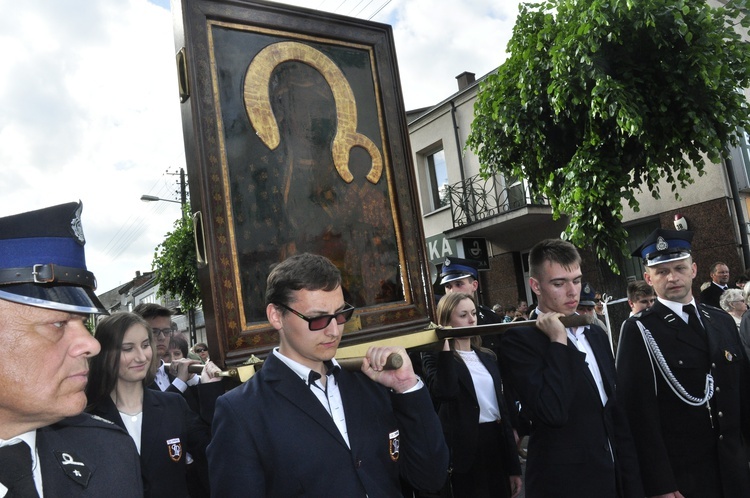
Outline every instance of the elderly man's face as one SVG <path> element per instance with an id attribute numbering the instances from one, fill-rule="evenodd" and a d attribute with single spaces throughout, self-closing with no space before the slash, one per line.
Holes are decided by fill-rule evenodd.
<path id="1" fill-rule="evenodd" d="M 86 406 L 85 388 L 88 375 L 88 359 L 100 352 L 100 346 L 84 325 L 85 316 L 19 304 L 0 299 L 0 348 L 6 352 L 0 366 L 0 438 L 6 439 L 30 430 L 45 426 L 81 412 Z"/>

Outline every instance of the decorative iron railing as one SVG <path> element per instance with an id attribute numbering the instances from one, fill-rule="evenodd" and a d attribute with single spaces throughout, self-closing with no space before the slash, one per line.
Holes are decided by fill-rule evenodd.
<path id="1" fill-rule="evenodd" d="M 480 175 L 475 175 L 462 182 L 447 186 L 454 228 L 469 225 L 532 205 L 549 205 L 549 201 L 542 196 L 531 192 L 526 181 L 515 183 L 509 186 L 504 185 L 500 177 L 494 176 L 484 180 Z"/>

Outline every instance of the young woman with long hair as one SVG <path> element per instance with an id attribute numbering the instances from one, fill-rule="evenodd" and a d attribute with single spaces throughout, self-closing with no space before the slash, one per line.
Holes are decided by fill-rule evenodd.
<path id="1" fill-rule="evenodd" d="M 509 414 L 502 391 L 502 382 L 496 356 L 491 350 L 481 347 L 481 337 L 474 336 L 444 341 L 443 351 L 436 354 L 426 354 L 423 358 L 423 370 L 433 398 L 436 403 L 446 439 L 451 452 L 451 470 L 450 481 L 453 497 L 482 498 L 508 498 L 517 496 L 521 489 L 521 468 L 509 419 Z M 476 305 L 471 294 L 449 293 L 440 300 L 437 309 L 438 324 L 444 326 L 471 326 L 476 324 Z"/>
<path id="2" fill-rule="evenodd" d="M 115 423 L 127 431 L 134 441 L 140 455 L 145 497 L 189 497 L 186 480 L 188 458 L 205 459 L 205 450 L 210 437 L 208 428 L 189 408 L 185 400 L 179 394 L 156 391 L 147 387 L 153 380 L 159 360 L 154 353 L 154 340 L 151 328 L 144 319 L 134 313 L 115 313 L 101 320 L 96 328 L 95 336 L 101 345 L 101 353 L 90 361 L 89 381 L 86 390 L 88 401 L 87 411 Z"/>

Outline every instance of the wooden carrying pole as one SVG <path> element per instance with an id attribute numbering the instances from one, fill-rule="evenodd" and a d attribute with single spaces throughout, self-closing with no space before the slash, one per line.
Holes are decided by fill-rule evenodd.
<path id="1" fill-rule="evenodd" d="M 501 334 L 511 328 L 526 326 L 536 326 L 536 320 L 521 321 L 453 328 L 447 327 L 437 327 L 401 336 L 349 346 L 340 347 L 337 352 L 336 359 L 342 368 L 355 371 L 361 369 L 362 362 L 367 350 L 374 346 L 401 346 L 407 349 L 440 343 L 446 339 L 452 338 Z M 262 361 L 247 365 L 238 365 L 220 373 L 220 376 L 237 378 L 242 382 L 248 381 L 262 365 Z M 571 315 L 559 318 L 565 327 L 575 327 L 588 325 L 594 322 L 593 315 Z M 399 369 L 403 363 L 403 358 L 397 353 L 393 353 L 388 358 L 385 369 Z M 190 373 L 198 373 L 202 371 L 203 365 L 196 364 L 189 367 Z"/>

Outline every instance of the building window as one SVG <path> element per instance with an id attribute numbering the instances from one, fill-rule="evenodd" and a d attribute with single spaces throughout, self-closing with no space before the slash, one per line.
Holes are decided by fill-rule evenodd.
<path id="1" fill-rule="evenodd" d="M 442 149 L 426 156 L 427 174 L 430 187 L 430 206 L 431 210 L 436 210 L 449 205 L 448 182 L 447 166 L 446 166 L 444 150 Z"/>

